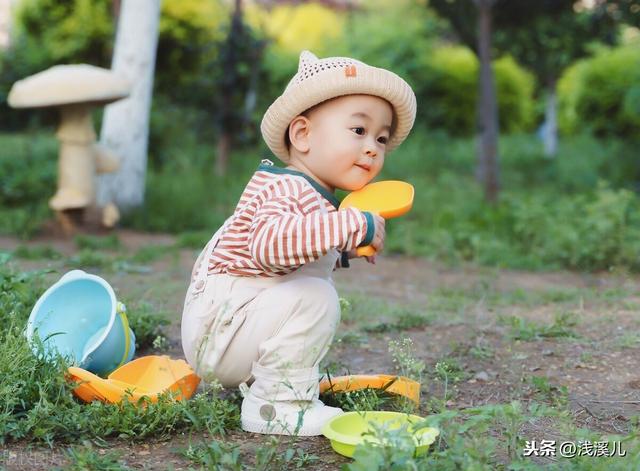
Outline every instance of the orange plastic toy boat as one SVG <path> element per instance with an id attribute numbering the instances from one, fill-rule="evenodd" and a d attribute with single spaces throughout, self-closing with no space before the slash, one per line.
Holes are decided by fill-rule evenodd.
<path id="1" fill-rule="evenodd" d="M 334 377 L 320 381 L 320 392 L 322 393 L 330 391 L 335 392 L 342 392 L 353 391 L 367 388 L 382 389 L 390 393 L 405 396 L 417 404 L 419 404 L 420 394 L 420 383 L 405 377 L 379 374 L 381 375 L 354 375 Z"/>
<path id="2" fill-rule="evenodd" d="M 176 391 L 176 399 L 188 399 L 193 395 L 199 383 L 200 379 L 184 360 L 174 360 L 165 355 L 161 356 L 149 355 L 129 362 L 114 371 L 105 379 L 78 367 L 70 367 L 67 372 L 70 379 L 80 383 L 74 390 L 74 394 L 86 402 L 97 400 L 110 403 L 119 403 L 125 398 L 132 402 L 136 402 L 145 395 L 153 402 L 156 402 L 159 394 L 168 391 Z"/>
<path id="3" fill-rule="evenodd" d="M 340 208 L 354 207 L 363 211 L 367 211 L 378 214 L 382 217 L 386 219 L 397 217 L 407 213 L 412 207 L 414 196 L 414 187 L 410 184 L 402 181 L 392 180 L 388 180 L 369 184 L 358 190 L 352 192 L 345 197 L 340 204 Z M 370 246 L 357 248 L 357 254 L 361 256 L 372 256 L 376 251 Z"/>

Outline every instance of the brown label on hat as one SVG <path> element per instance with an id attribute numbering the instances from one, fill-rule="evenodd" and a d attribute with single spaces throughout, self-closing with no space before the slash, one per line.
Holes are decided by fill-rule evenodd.
<path id="1" fill-rule="evenodd" d="M 345 66 L 345 77 L 355 77 L 357 76 L 357 72 L 356 67 L 355 65 L 349 65 Z"/>

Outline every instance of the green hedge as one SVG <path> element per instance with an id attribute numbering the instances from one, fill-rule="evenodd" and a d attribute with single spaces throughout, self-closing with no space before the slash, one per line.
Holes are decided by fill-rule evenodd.
<path id="1" fill-rule="evenodd" d="M 478 97 L 478 72 L 479 64 L 475 55 L 467 48 L 456 46 L 443 46 L 434 49 L 427 60 L 424 74 L 423 95 L 419 101 L 419 113 L 426 126 L 433 129 L 442 128 L 453 134 L 460 135 L 472 135 L 476 128 L 476 105 Z M 535 85 L 533 75 L 524 70 L 508 55 L 495 61 L 493 65 L 499 112 L 500 130 L 507 133 L 530 130 L 534 122 L 535 114 L 533 97 Z"/>
<path id="2" fill-rule="evenodd" d="M 601 136 L 614 136 L 629 137 L 637 135 L 640 130 L 640 41 L 617 48 L 607 48 L 600 50 L 594 57 L 577 62 L 565 72 L 558 83 L 559 105 L 559 123 L 561 131 L 567 134 L 587 130 Z"/>

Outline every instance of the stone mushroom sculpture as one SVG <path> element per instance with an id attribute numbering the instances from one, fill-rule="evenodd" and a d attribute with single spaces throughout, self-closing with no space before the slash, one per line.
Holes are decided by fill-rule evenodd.
<path id="1" fill-rule="evenodd" d="M 15 108 L 59 107 L 61 118 L 56 134 L 60 144 L 58 168 L 58 187 L 56 193 L 49 201 L 49 205 L 57 214 L 66 232 L 73 231 L 73 223 L 64 213 L 70 210 L 82 210 L 95 203 L 96 185 L 96 174 L 113 172 L 119 168 L 118 157 L 96 142 L 96 135 L 91 114 L 93 108 L 110 103 L 128 96 L 131 88 L 129 83 L 109 70 L 85 64 L 58 65 L 19 81 L 14 84 L 8 96 L 8 104 Z M 102 210 L 102 223 L 108 227 L 113 227 L 119 218 L 118 208 L 112 203 L 108 203 Z"/>

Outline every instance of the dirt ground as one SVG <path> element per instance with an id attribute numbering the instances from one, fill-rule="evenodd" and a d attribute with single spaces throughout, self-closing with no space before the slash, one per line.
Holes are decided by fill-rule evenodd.
<path id="1" fill-rule="evenodd" d="M 375 266 L 355 260 L 350 269 L 336 272 L 334 279 L 341 296 L 378 301 L 387 306 L 404 306 L 412 310 L 432 313 L 432 321 L 428 326 L 401 331 L 363 332 L 363 326 L 387 320 L 388 311 L 371 312 L 357 318 L 345 317 L 340 333 L 355 332 L 361 334 L 361 341 L 335 343 L 327 359 L 354 373 L 394 373 L 394 368 L 388 350 L 388 341 L 403 336 L 411 337 L 417 350 L 417 357 L 426 363 L 428 373 L 442 358 L 455 358 L 464 373 L 464 378 L 455 384 L 454 393 L 445 405 L 458 410 L 485 404 L 504 403 L 516 398 L 525 403 L 535 394 L 526 384 L 532 376 L 546 377 L 555 388 L 566 386 L 568 393 L 568 407 L 575 425 L 604 433 L 627 433 L 634 417 L 640 415 L 640 371 L 637 358 L 640 352 L 639 277 L 621 273 L 581 274 L 564 272 L 534 273 L 471 266 L 447 267 L 425 260 L 382 255 Z M 95 272 L 106 278 L 121 297 L 146 300 L 174 315 L 168 332 L 169 344 L 168 354 L 175 358 L 183 358 L 180 342 L 180 312 L 191 266 L 197 254 L 194 250 L 180 250 L 147 265 L 152 269 L 145 273 Z M 126 465 L 135 469 L 189 469 L 194 464 L 177 454 L 175 450 L 210 438 L 203 434 L 176 435 L 169 441 L 126 442 L 110 440 L 111 450 L 119 450 Z M 559 310 L 570 311 L 578 322 L 573 328 L 577 338 L 547 338 L 529 341 L 512 339 L 500 316 L 519 316 L 542 324 L 551 322 Z M 0 464 L 9 469 L 48 469 L 66 464 L 64 444 L 51 450 L 14 442 L 0 450 Z M 297 440 L 297 445 L 321 458 L 310 468 L 320 470 L 335 470 L 348 460 L 333 452 L 324 436 Z M 122 230 L 117 235 L 128 252 L 148 245 L 170 245 L 174 240 L 171 236 L 143 234 Z M 519 432 L 528 440 L 555 439 L 560 433 L 553 424 L 543 420 L 528 424 Z M 264 440 L 263 436 L 234 431 L 225 440 L 242 445 L 243 453 L 247 455 Z M 27 245 L 49 245 L 67 256 L 76 252 L 74 241 L 61 238 L 43 238 L 30 241 Z M 19 267 L 29 270 L 49 266 L 60 271 L 49 275 L 53 281 L 69 268 L 58 262 L 16 260 Z M 469 293 L 452 306 L 435 308 L 432 300 L 446 292 Z M 441 384 L 428 380 L 423 383 L 423 398 L 441 394 Z M 554 292 L 585 293 L 557 299 L 551 295 L 531 301 L 525 294 Z M 0 250 L 12 250 L 22 242 L 0 237 Z M 483 355 L 471 354 L 483 350 Z"/>

